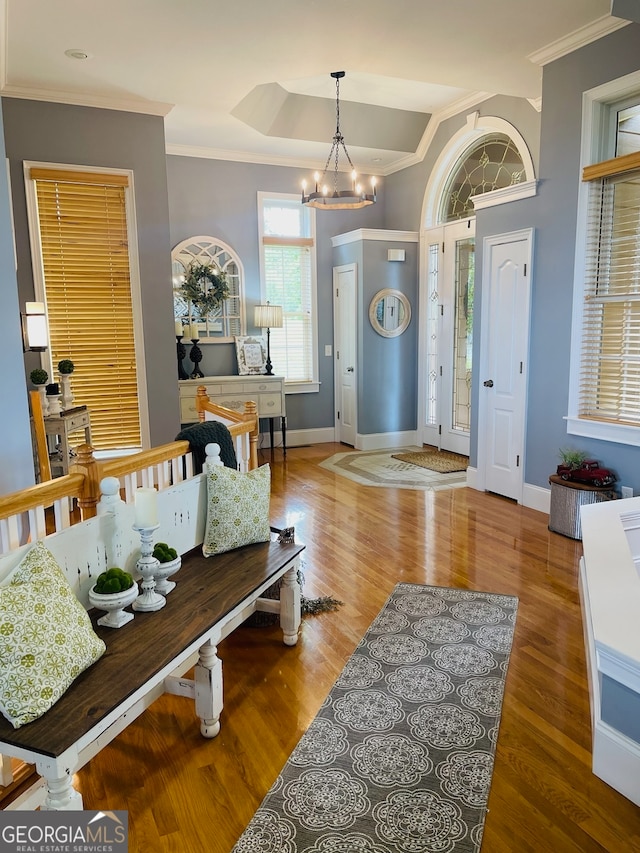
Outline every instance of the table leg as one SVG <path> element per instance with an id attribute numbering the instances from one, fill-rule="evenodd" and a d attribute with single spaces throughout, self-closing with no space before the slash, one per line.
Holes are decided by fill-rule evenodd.
<path id="1" fill-rule="evenodd" d="M 271 452 L 273 453 L 274 449 L 274 421 L 273 417 L 270 417 L 269 420 L 270 443 Z"/>
<path id="2" fill-rule="evenodd" d="M 284 574 L 280 590 L 280 623 L 283 633 L 283 643 L 290 646 L 296 645 L 298 638 L 298 631 L 301 620 L 301 599 L 300 586 L 298 582 L 298 561 L 296 560 L 294 566 Z"/>
<path id="3" fill-rule="evenodd" d="M 282 438 L 283 446 L 283 456 L 286 456 L 286 417 L 283 415 L 281 419 Z"/>
<path id="4" fill-rule="evenodd" d="M 210 639 L 199 650 L 199 660 L 194 669 L 195 683 L 195 705 L 196 713 L 201 719 L 200 731 L 203 736 L 209 738 L 215 737 L 220 732 L 220 724 L 219 719 L 223 706 L 222 662 L 217 656 L 217 647 Z"/>
<path id="5" fill-rule="evenodd" d="M 66 775 L 60 778 L 46 778 L 47 794 L 44 802 L 41 807 L 41 810 L 68 810 L 70 811 L 83 810 L 83 802 L 81 794 L 72 786 L 71 775 Z"/>

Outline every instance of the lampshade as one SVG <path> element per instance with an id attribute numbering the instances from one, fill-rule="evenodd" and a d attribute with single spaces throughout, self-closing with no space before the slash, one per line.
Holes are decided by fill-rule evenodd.
<path id="1" fill-rule="evenodd" d="M 259 328 L 279 328 L 283 327 L 283 317 L 282 306 L 276 305 L 272 305 L 268 303 L 255 306 L 254 315 L 254 325 Z"/>
<path id="2" fill-rule="evenodd" d="M 25 307 L 25 313 L 22 317 L 23 325 L 23 347 L 25 351 L 32 351 L 43 352 L 48 346 L 48 333 L 44 302 L 26 302 Z"/>

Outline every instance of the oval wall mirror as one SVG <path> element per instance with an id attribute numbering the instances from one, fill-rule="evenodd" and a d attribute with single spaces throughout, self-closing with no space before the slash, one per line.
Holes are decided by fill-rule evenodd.
<path id="1" fill-rule="evenodd" d="M 369 308 L 369 318 L 372 326 L 377 333 L 385 337 L 394 337 L 403 333 L 408 326 L 411 318 L 411 307 L 408 299 L 404 293 L 394 289 L 387 288 L 379 291 L 373 296 Z"/>

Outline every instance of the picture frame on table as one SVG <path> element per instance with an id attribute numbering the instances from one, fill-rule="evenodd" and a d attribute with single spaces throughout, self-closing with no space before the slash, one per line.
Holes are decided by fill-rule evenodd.
<path id="1" fill-rule="evenodd" d="M 254 336 L 236 336 L 235 339 L 237 362 L 239 375 L 258 375 L 265 374 L 267 354 L 265 341 L 262 337 Z"/>

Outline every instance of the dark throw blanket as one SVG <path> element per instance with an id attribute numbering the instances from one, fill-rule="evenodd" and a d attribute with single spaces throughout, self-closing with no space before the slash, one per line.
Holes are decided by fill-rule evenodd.
<path id="1" fill-rule="evenodd" d="M 220 457 L 225 467 L 237 469 L 237 461 L 232 437 L 226 425 L 216 421 L 206 421 L 185 428 L 179 432 L 175 439 L 177 441 L 184 440 L 188 441 L 193 455 L 194 467 L 194 473 L 201 473 L 206 457 L 205 448 L 208 443 L 217 443 L 220 447 Z"/>

